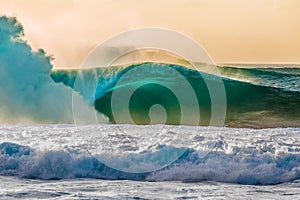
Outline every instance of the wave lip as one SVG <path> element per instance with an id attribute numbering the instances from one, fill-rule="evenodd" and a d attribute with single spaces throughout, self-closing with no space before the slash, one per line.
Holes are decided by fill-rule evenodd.
<path id="1" fill-rule="evenodd" d="M 169 166 L 154 172 L 146 173 L 128 173 L 119 171 L 111 168 L 101 163 L 95 158 L 88 155 L 81 155 L 73 152 L 61 151 L 54 151 L 38 152 L 28 147 L 12 143 L 0 143 L 0 174 L 7 176 L 16 176 L 25 178 L 40 179 L 55 179 L 90 178 L 113 180 L 123 179 L 127 180 L 150 181 L 180 181 L 184 182 L 197 181 L 214 181 L 240 184 L 261 185 L 270 185 L 283 183 L 292 181 L 300 178 L 300 154 L 294 153 L 281 154 L 276 156 L 251 148 L 240 149 L 235 147 L 230 154 L 219 150 L 224 149 L 226 145 L 223 141 L 215 144 L 213 151 L 203 158 L 200 156 L 201 152 L 194 149 L 188 149 L 181 158 Z M 135 157 L 140 155 L 131 155 Z"/>

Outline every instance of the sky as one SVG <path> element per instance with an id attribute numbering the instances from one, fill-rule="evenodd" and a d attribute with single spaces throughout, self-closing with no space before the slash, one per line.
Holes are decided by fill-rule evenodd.
<path id="1" fill-rule="evenodd" d="M 184 34 L 192 38 L 204 47 L 216 63 L 300 63 L 300 0 L 162 0 L 64 0 L 0 0 L 0 14 L 11 16 L 16 16 L 23 25 L 25 30 L 25 38 L 34 49 L 42 48 L 49 54 L 54 55 L 54 68 L 73 68 L 79 66 L 93 48 L 113 36 L 122 32 L 145 27 L 156 27 L 167 28 Z"/>

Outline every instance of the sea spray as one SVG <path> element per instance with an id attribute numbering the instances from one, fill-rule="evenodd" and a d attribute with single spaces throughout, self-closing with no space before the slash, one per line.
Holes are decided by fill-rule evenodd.
<path id="1" fill-rule="evenodd" d="M 14 17 L 10 18 L 3 15 L 0 19 L 0 111 L 0 121 L 8 123 L 17 122 L 61 123 L 73 123 L 72 106 L 72 98 L 76 99 L 77 102 L 81 102 L 82 108 L 84 115 L 82 122 L 89 122 L 87 113 L 94 112 L 94 109 L 89 107 L 82 99 L 81 95 L 75 94 L 72 96 L 72 90 L 62 84 L 55 83 L 50 76 L 52 70 L 51 57 L 45 55 L 44 50 L 33 51 L 27 42 L 23 40 L 24 33 L 22 25 Z M 105 117 L 99 115 L 100 121 L 106 121 Z"/>

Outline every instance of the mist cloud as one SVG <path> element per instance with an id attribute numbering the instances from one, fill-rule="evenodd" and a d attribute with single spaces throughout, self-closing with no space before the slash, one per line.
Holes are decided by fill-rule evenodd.
<path id="1" fill-rule="evenodd" d="M 67 87 L 62 84 L 57 84 L 51 79 L 50 74 L 52 69 L 51 58 L 45 55 L 45 52 L 41 49 L 35 52 L 31 48 L 23 39 L 23 26 L 14 18 L 9 18 L 3 15 L 0 19 L 0 122 L 28 122 L 51 123 L 73 123 L 72 102 L 72 89 Z M 89 107 L 77 93 L 73 96 L 77 102 L 81 102 L 82 108 L 85 112 L 94 112 L 94 109 Z M 105 121 L 105 117 L 102 117 L 103 121 Z"/>

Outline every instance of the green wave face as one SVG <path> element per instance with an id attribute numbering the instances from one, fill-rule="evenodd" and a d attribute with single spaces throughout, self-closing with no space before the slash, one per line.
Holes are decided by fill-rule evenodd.
<path id="1" fill-rule="evenodd" d="M 112 123 L 124 123 L 147 124 L 153 123 L 194 125 L 210 125 L 212 114 L 212 108 L 211 95 L 207 85 L 220 84 L 220 80 L 223 82 L 226 93 L 226 117 L 224 125 L 235 127 L 254 127 L 258 128 L 267 127 L 300 127 L 300 94 L 299 90 L 300 76 L 298 69 L 249 69 L 227 68 L 218 67 L 222 77 L 212 74 L 208 74 L 176 65 L 151 63 L 143 63 L 123 68 L 116 68 L 105 71 L 102 69 L 93 69 L 97 72 L 91 73 L 91 70 L 86 70 L 79 75 L 74 72 L 62 71 L 58 71 L 52 74 L 52 78 L 57 82 L 61 82 L 73 88 L 75 78 L 86 77 L 93 82 L 97 84 L 96 91 L 91 97 L 87 97 L 83 91 L 78 91 L 95 106 L 98 111 L 108 116 Z M 174 93 L 173 88 L 180 90 L 184 90 L 182 76 L 192 88 L 197 100 L 197 108 L 193 107 L 188 103 L 182 103 Z M 130 93 L 134 88 L 134 92 L 130 96 L 127 107 L 117 110 L 112 110 L 119 105 L 123 104 L 126 99 L 122 98 L 115 99 L 113 108 L 112 105 L 112 98 L 114 93 L 121 93 L 125 94 Z M 123 84 L 119 84 L 121 79 L 132 70 L 141 66 L 145 67 L 140 72 L 132 77 L 127 77 L 128 81 Z M 195 113 L 198 108 L 200 112 L 200 119 L 195 123 Z M 130 120 L 125 113 L 130 112 Z M 87 74 L 94 74 L 92 78 Z M 182 118 L 185 118 L 184 123 L 182 123 Z M 186 114 L 181 113 L 184 109 Z M 174 69 L 177 73 L 172 73 Z"/>
<path id="2" fill-rule="evenodd" d="M 137 89 L 133 94 L 130 99 L 128 107 L 125 107 L 125 110 L 118 111 L 120 115 L 128 109 L 133 120 L 137 124 L 149 124 L 155 122 L 155 123 L 170 124 L 181 124 L 181 118 L 187 118 L 195 112 L 195 108 L 191 108 L 189 105 L 180 103 L 178 99 L 174 93 L 168 88 L 160 84 L 156 84 L 152 83 L 146 83 L 142 86 Z M 198 105 L 200 109 L 201 116 L 199 120 L 198 119 L 198 124 L 205 125 L 209 124 L 210 118 L 210 109 L 211 105 L 209 93 L 205 84 L 204 84 L 202 79 L 197 80 L 190 80 L 197 91 L 196 96 L 198 101 Z M 116 90 L 123 90 L 124 93 L 129 93 L 130 87 L 135 87 L 134 82 L 133 85 L 127 85 L 123 87 L 112 90 L 107 93 L 103 96 L 99 98 L 95 101 L 95 108 L 99 111 L 109 116 L 112 122 L 115 123 L 114 117 L 112 113 L 111 100 L 113 92 L 119 92 Z M 155 106 L 160 104 L 161 108 L 156 113 L 155 111 L 151 113 L 152 106 Z M 131 123 L 126 116 L 117 122 L 119 123 Z M 185 125 L 193 125 L 194 119 L 187 119 Z M 182 109 L 186 110 L 191 113 L 183 116 L 181 112 Z M 173 82 L 179 87 L 180 87 L 180 83 Z M 123 101 L 123 99 L 119 99 L 119 101 Z M 169 81 L 174 81 L 172 80 L 166 80 Z"/>

